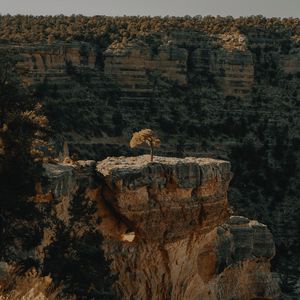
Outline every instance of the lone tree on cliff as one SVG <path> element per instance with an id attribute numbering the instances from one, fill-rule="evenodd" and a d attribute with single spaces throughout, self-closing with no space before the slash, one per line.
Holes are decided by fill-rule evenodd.
<path id="1" fill-rule="evenodd" d="M 159 147 L 160 145 L 160 140 L 158 136 L 150 129 L 143 129 L 137 132 L 134 132 L 130 142 L 130 147 L 133 148 L 137 147 L 141 145 L 146 144 L 150 147 L 151 161 L 152 163 L 153 159 L 153 155 L 154 147 Z"/>

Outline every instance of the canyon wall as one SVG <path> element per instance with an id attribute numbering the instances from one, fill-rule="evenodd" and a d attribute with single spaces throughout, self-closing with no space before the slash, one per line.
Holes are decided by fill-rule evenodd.
<path id="1" fill-rule="evenodd" d="M 6 23 L 9 17 L 2 15 L 1 20 L 4 30 L 0 34 L 1 47 L 17 49 L 23 58 L 19 65 L 24 82 L 30 84 L 32 93 L 43 103 L 54 133 L 53 143 L 59 153 L 66 141 L 74 158 L 99 160 L 111 156 L 144 154 L 146 149 L 130 149 L 128 145 L 132 132 L 145 128 L 153 128 L 161 138 L 162 144 L 157 153 L 166 156 L 207 156 L 231 161 L 234 175 L 229 193 L 229 201 L 236 214 L 244 215 L 268 225 L 274 236 L 277 248 L 277 255 L 273 261 L 273 267 L 280 274 L 281 286 L 285 292 L 299 299 L 299 233 L 300 131 L 299 103 L 300 99 L 299 20 L 254 17 L 237 19 L 213 17 L 199 18 L 109 18 L 103 17 L 87 18 L 80 16 L 74 18 L 52 17 L 31 21 L 42 25 L 20 27 L 18 21 L 21 17 L 12 18 L 12 23 Z M 47 41 L 47 35 L 50 31 L 56 39 Z M 40 30 L 38 34 L 32 38 L 32 30 Z M 22 33 L 26 38 L 18 40 Z"/>
<path id="2" fill-rule="evenodd" d="M 149 163 L 149 155 L 137 157 L 111 157 L 97 163 L 80 161 L 74 165 L 58 164 L 45 164 L 45 175 L 49 181 L 39 190 L 36 200 L 42 210 L 51 203 L 52 216 L 62 221 L 66 227 L 73 216 L 71 206 L 79 191 L 84 195 L 83 201 L 96 204 L 97 209 L 92 220 L 100 217 L 101 222 L 91 222 L 103 236 L 102 248 L 110 264 L 110 272 L 118 276 L 113 286 L 121 299 L 229 299 L 279 299 L 279 287 L 270 270 L 270 260 L 275 256 L 275 248 L 271 233 L 265 225 L 240 216 L 230 216 L 227 198 L 228 185 L 231 178 L 230 164 L 225 161 L 203 158 L 188 158 L 182 159 L 162 157 L 155 157 L 154 163 Z M 42 265 L 46 255 L 45 248 L 60 238 L 54 225 L 44 229 L 44 237 L 37 253 Z M 73 231 L 78 237 L 88 229 L 78 222 Z"/>

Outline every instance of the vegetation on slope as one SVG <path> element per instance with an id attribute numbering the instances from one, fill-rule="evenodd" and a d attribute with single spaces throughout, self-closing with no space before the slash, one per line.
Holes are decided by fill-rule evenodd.
<path id="1" fill-rule="evenodd" d="M 35 187 L 42 179 L 42 161 L 48 158 L 51 153 L 48 143 L 49 128 L 47 118 L 42 114 L 41 106 L 33 95 L 22 84 L 16 73 L 15 63 L 18 59 L 15 52 L 1 51 L 0 56 L 0 191 L 1 198 L 0 207 L 0 246 L 1 276 L 0 299 L 19 299 L 23 297 L 30 299 L 47 296 L 51 299 L 73 299 L 74 295 L 79 299 L 116 299 L 111 290 L 113 280 L 110 276 L 107 262 L 101 249 L 102 236 L 91 223 L 96 208 L 86 203 L 84 196 L 74 199 L 70 209 L 71 221 L 69 225 L 59 222 L 48 209 L 42 209 L 34 201 L 36 193 Z M 44 229 L 49 229 L 54 221 L 57 232 L 55 241 L 44 250 L 45 260 L 41 263 L 37 255 L 32 254 L 41 243 Z M 13 268 L 7 272 L 2 269 L 3 262 L 9 263 Z M 74 229 L 80 226 L 86 229 L 79 237 Z M 35 276 L 29 276 L 32 270 Z"/>
<path id="2" fill-rule="evenodd" d="M 79 70 L 69 65 L 66 70 L 71 79 L 68 86 L 63 90 L 46 81 L 37 89 L 37 95 L 45 101 L 48 115 L 56 133 L 61 131 L 85 136 L 87 141 L 93 136 L 107 139 L 124 136 L 128 140 L 127 133 L 143 128 L 152 128 L 160 134 L 162 141 L 161 153 L 170 155 L 211 155 L 231 160 L 235 174 L 230 191 L 230 200 L 236 211 L 265 223 L 270 227 L 275 237 L 279 255 L 275 265 L 282 275 L 284 290 L 291 292 L 294 282 L 299 276 L 297 256 L 298 256 L 300 222 L 298 217 L 300 208 L 299 202 L 300 162 L 300 120 L 299 107 L 300 73 L 283 73 L 279 61 L 281 55 L 292 56 L 297 54 L 299 46 L 300 20 L 291 18 L 280 19 L 274 18 L 269 19 L 259 16 L 235 19 L 231 17 L 153 17 L 107 17 L 103 16 L 85 17 L 80 15 L 68 17 L 0 16 L 0 24 L 2 29 L 0 36 L 2 43 L 26 43 L 30 44 L 80 41 L 88 42 L 97 46 L 99 71 L 86 76 Z M 113 84 L 100 72 L 103 68 L 103 51 L 112 45 L 126 44 L 129 40 L 141 40 L 153 46 L 154 55 L 157 48 L 155 43 L 159 42 L 160 35 L 168 35 L 171 31 L 200 32 L 208 36 L 219 34 L 237 32 L 244 34 L 248 38 L 247 46 L 252 55 L 254 68 L 254 84 L 248 99 L 230 96 L 225 97 L 220 91 L 212 74 L 208 72 L 189 78 L 187 87 L 183 87 L 164 78 L 158 78 L 152 75 L 153 91 L 145 101 L 126 102 L 122 97 L 119 87 Z M 79 157 L 92 158 L 98 152 L 100 158 L 110 155 L 128 154 L 130 150 L 124 146 L 116 145 L 118 141 L 113 145 L 108 143 L 101 148 L 97 145 L 84 145 Z M 188 71 L 193 72 L 193 64 L 189 63 Z M 96 85 L 92 81 L 92 77 L 99 78 Z"/>
<path id="3" fill-rule="evenodd" d="M 234 18 L 230 16 L 226 17 L 201 16 L 189 17 L 191 16 L 181 17 L 142 17 L 134 16 L 114 17 L 100 16 L 88 17 L 81 15 L 63 16 L 65 15 L 51 16 L 28 16 L 18 15 L 16 16 L 4 15 L 0 17 L 1 32 L 0 37 L 1 41 L 28 43 L 47 42 L 51 43 L 56 40 L 67 41 L 83 41 L 99 43 L 102 46 L 106 47 L 113 42 L 140 37 L 155 32 L 169 32 L 175 30 L 190 30 L 204 32 L 208 34 L 219 34 L 234 31 L 246 31 L 250 28 L 255 28 L 275 33 L 279 35 L 285 34 L 292 35 L 300 35 L 300 19 L 296 18 L 266 18 L 262 16 L 257 16 Z"/>

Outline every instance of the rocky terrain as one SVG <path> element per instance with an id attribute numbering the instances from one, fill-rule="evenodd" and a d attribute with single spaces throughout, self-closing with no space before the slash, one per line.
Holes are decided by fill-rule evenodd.
<path id="1" fill-rule="evenodd" d="M 229 299 L 278 299 L 280 292 L 279 287 L 270 270 L 270 260 L 275 256 L 275 247 L 271 233 L 265 225 L 241 216 L 230 216 L 227 197 L 228 185 L 231 178 L 230 164 L 225 161 L 203 158 L 188 158 L 182 159 L 162 157 L 155 157 L 154 163 L 149 163 L 149 155 L 135 157 L 111 157 L 97 163 L 93 161 L 80 161 L 75 164 L 45 164 L 45 176 L 47 180 L 38 191 L 35 201 L 45 218 L 41 244 L 32 250 L 32 258 L 39 260 L 39 267 L 45 275 L 50 271 L 54 280 L 61 279 L 64 267 L 52 269 L 55 258 L 51 249 L 59 250 L 60 264 L 64 266 L 73 251 L 79 251 L 72 242 L 73 234 L 79 239 L 92 230 L 100 231 L 103 237 L 102 246 L 106 258 L 110 263 L 110 273 L 116 275 L 113 288 L 121 299 Z M 85 269 L 81 269 L 81 280 L 90 275 L 85 272 L 94 272 L 95 261 L 85 260 Z M 96 207 L 92 214 L 85 216 L 84 203 L 89 207 Z M 61 235 L 61 231 L 67 228 L 72 223 L 71 236 Z M 66 239 L 68 250 L 56 245 L 64 242 L 62 238 Z M 93 283 L 97 288 L 97 278 L 93 278 Z M 96 247 L 92 244 L 85 244 L 86 247 Z M 80 194 L 81 204 L 76 200 Z M 89 218 L 88 222 L 84 221 L 85 217 Z"/>
<path id="2" fill-rule="evenodd" d="M 274 235 L 278 254 L 273 261 L 273 269 L 280 274 L 281 286 L 284 292 L 297 299 L 299 282 L 299 180 L 300 121 L 299 116 L 300 63 L 300 24 L 298 19 L 283 19 L 256 17 L 234 19 L 229 17 L 162 18 L 134 17 L 112 18 L 102 16 L 90 18 L 81 16 L 63 17 L 0 16 L 0 23 L 4 29 L 0 34 L 1 48 L 14 49 L 19 53 L 19 70 L 25 83 L 29 85 L 33 93 L 44 105 L 54 133 L 53 142 L 59 152 L 66 141 L 74 158 L 99 160 L 111 156 L 145 153 L 144 149 L 134 151 L 128 147 L 128 142 L 133 131 L 143 128 L 153 128 L 163 140 L 158 154 L 172 156 L 207 156 L 231 161 L 234 175 L 229 192 L 229 202 L 236 214 L 243 215 L 268 225 Z"/>

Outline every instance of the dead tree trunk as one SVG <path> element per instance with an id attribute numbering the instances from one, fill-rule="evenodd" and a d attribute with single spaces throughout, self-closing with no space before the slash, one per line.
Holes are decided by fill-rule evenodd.
<path id="1" fill-rule="evenodd" d="M 153 151 L 154 151 L 153 147 L 153 143 L 150 143 L 150 152 L 151 158 L 151 162 L 153 162 Z"/>

